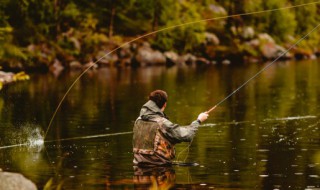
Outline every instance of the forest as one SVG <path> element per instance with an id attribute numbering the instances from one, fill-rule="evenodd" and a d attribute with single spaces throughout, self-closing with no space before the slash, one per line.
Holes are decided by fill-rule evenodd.
<path id="1" fill-rule="evenodd" d="M 106 66 L 146 65 L 161 64 L 214 64 L 218 63 L 235 64 L 248 61 L 255 62 L 274 59 L 312 29 L 319 23 L 320 3 L 308 0 L 196 0 L 120 0 L 116 1 L 110 0 L 1 0 L 0 9 L 0 65 L 3 70 L 23 71 L 28 70 L 45 71 L 68 68 L 81 69 L 98 60 L 97 67 Z M 320 39 L 319 30 L 317 30 L 284 57 L 284 59 L 295 59 L 314 58 L 319 55 Z M 120 48 L 115 53 L 105 55 L 116 48 Z M 134 39 L 149 33 L 152 33 L 138 40 Z M 122 44 L 133 40 L 133 42 L 125 45 Z"/>

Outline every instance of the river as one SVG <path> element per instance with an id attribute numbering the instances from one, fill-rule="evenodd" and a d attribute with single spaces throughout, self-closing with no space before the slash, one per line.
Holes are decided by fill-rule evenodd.
<path id="1" fill-rule="evenodd" d="M 43 145 L 36 143 L 39 136 L 43 136 L 56 108 L 70 85 L 80 73 L 74 72 L 55 76 L 51 74 L 31 74 L 31 80 L 12 84 L 0 91 L 0 168 L 5 171 L 21 173 L 36 183 L 39 189 L 157 189 L 211 189 L 215 188 L 228 189 L 314 189 L 320 187 L 320 137 L 319 133 L 320 89 L 320 60 L 277 62 L 217 107 L 210 115 L 209 119 L 201 125 L 195 138 L 187 150 L 188 142 L 177 145 L 178 161 L 193 163 L 192 166 L 175 165 L 170 168 L 161 168 L 143 177 L 135 174 L 132 164 L 132 127 L 141 107 L 147 100 L 149 92 L 156 89 L 162 89 L 168 92 L 169 98 L 166 113 L 173 122 L 186 125 L 195 120 L 198 114 L 209 109 L 236 89 L 267 64 L 217 65 L 194 67 L 176 67 L 104 68 L 86 73 L 75 85 L 62 103 L 49 129 Z"/>

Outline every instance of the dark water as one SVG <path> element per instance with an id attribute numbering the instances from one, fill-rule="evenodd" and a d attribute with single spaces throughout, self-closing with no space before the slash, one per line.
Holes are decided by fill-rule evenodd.
<path id="1" fill-rule="evenodd" d="M 165 89 L 170 96 L 166 112 L 171 120 L 182 125 L 188 125 L 201 112 L 209 109 L 233 91 L 262 68 L 264 64 L 252 64 L 237 66 L 171 67 L 151 67 L 134 69 L 130 68 L 123 69 L 107 68 L 86 74 L 74 87 L 63 103 L 56 116 L 45 140 L 44 146 L 29 146 L 6 147 L 5 146 L 32 142 L 37 139 L 40 131 L 46 131 L 53 112 L 67 89 L 79 73 L 67 74 L 56 77 L 49 75 L 33 75 L 30 81 L 13 84 L 3 89 L 0 93 L 0 166 L 4 171 L 19 172 L 34 181 L 40 189 L 170 189 L 281 189 L 315 189 L 320 187 L 320 137 L 319 133 L 320 89 L 320 70 L 319 61 L 305 61 L 301 62 L 285 62 L 277 63 L 264 72 L 211 113 L 209 119 L 200 128 L 189 149 L 179 154 L 179 161 L 197 163 L 193 166 L 174 166 L 170 168 L 159 168 L 148 176 L 135 176 L 132 164 L 131 142 L 132 136 L 131 131 L 133 123 L 138 115 L 141 106 L 147 99 L 148 93 L 155 89 Z M 181 144 L 176 147 L 178 153 L 185 149 L 189 144 Z"/>

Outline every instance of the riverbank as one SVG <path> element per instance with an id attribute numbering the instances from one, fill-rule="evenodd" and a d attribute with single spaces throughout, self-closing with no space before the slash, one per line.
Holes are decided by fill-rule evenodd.
<path id="1" fill-rule="evenodd" d="M 280 56 L 282 60 L 316 59 L 320 54 L 319 49 L 315 48 L 311 50 L 295 47 L 289 52 L 282 56 L 283 52 L 290 48 L 295 42 L 292 38 L 292 43 L 287 43 L 283 45 L 278 45 L 271 36 L 265 33 L 255 35 L 252 28 L 246 28 L 242 35 L 243 41 L 238 43 L 235 39 L 230 46 L 222 45 L 217 35 L 210 33 L 205 33 L 205 39 L 201 46 L 198 50 L 193 52 L 180 54 L 174 51 L 161 51 L 155 48 L 147 40 L 139 40 L 129 44 L 124 45 L 125 43 L 121 42 L 109 41 L 104 43 L 94 51 L 90 53 L 86 52 L 81 56 L 74 56 L 70 51 L 64 50 L 50 43 L 33 44 L 29 45 L 26 49 L 29 59 L 32 63 L 26 64 L 21 61 L 15 59 L 4 61 L 2 64 L 4 70 L 19 71 L 40 71 L 58 73 L 64 70 L 83 70 L 95 63 L 94 68 L 98 68 L 111 66 L 124 67 L 130 66 L 133 67 L 143 66 L 164 65 L 170 66 L 175 65 L 181 66 L 186 65 L 231 64 L 240 64 L 246 62 L 258 63 L 276 59 Z M 72 41 L 74 47 L 78 47 L 80 52 L 82 46 L 81 41 L 69 36 Z M 133 39 L 127 37 L 126 41 L 132 41 Z"/>

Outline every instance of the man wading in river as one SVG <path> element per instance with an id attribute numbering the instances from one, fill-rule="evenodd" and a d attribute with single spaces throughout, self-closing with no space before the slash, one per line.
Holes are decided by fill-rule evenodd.
<path id="1" fill-rule="evenodd" d="M 135 122 L 133 130 L 133 149 L 134 157 L 133 164 L 139 166 L 150 166 L 171 165 L 172 161 L 175 157 L 175 152 L 174 145 L 181 142 L 190 142 L 193 138 L 200 124 L 208 118 L 208 113 L 200 113 L 197 119 L 188 126 L 180 126 L 169 121 L 164 113 L 167 103 L 168 96 L 166 92 L 161 90 L 155 90 L 149 94 L 149 101 L 143 105 L 139 116 Z"/>

